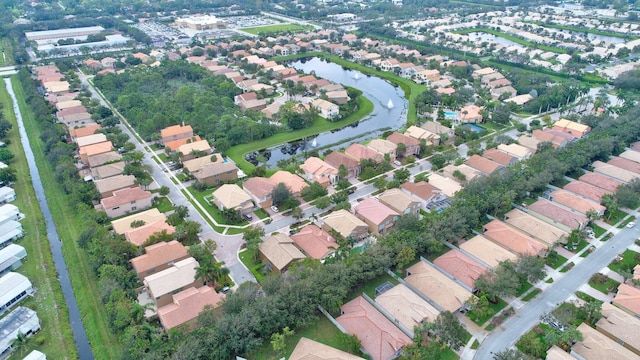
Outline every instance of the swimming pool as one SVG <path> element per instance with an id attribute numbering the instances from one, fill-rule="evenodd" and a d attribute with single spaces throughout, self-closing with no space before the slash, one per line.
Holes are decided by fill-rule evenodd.
<path id="1" fill-rule="evenodd" d="M 452 118 L 458 117 L 457 116 L 457 112 L 451 111 L 446 111 L 444 112 L 445 116 L 445 117 Z"/>

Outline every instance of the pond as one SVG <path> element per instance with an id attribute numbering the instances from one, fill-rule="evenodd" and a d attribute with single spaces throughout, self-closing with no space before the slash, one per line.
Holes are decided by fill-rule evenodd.
<path id="1" fill-rule="evenodd" d="M 259 152 L 268 160 L 266 164 L 270 167 L 276 167 L 278 161 L 316 149 L 322 153 L 327 150 L 345 147 L 354 142 L 360 142 L 378 136 L 387 130 L 396 130 L 406 124 L 408 103 L 401 88 L 395 86 L 389 82 L 377 77 L 364 74 L 318 58 L 313 58 L 292 62 L 289 66 L 328 80 L 332 82 L 359 89 L 374 105 L 373 112 L 358 122 L 340 129 L 322 133 L 304 140 L 284 144 Z M 248 154 L 247 160 L 254 161 L 257 154 Z"/>
<path id="2" fill-rule="evenodd" d="M 495 35 L 483 32 L 472 32 L 467 34 L 469 38 L 469 40 L 476 43 L 480 43 L 484 41 L 492 42 L 510 46 L 519 45 L 515 42 Z"/>

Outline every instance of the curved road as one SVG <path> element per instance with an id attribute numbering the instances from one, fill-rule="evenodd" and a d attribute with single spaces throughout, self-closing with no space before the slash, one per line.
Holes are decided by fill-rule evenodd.
<path id="1" fill-rule="evenodd" d="M 519 338 L 540 321 L 540 316 L 554 309 L 587 282 L 593 274 L 606 266 L 620 254 L 633 244 L 640 235 L 640 230 L 637 224 L 634 228 L 621 230 L 611 239 L 605 242 L 600 242 L 597 249 L 552 284 L 542 293 L 516 311 L 516 315 L 510 318 L 497 328 L 482 342 L 473 359 L 485 360 L 493 358 L 493 354 L 500 352 L 513 346 Z"/>
<path id="2" fill-rule="evenodd" d="M 18 123 L 19 133 L 29 167 L 32 184 L 45 221 L 47 237 L 49 241 L 55 266 L 69 313 L 69 318 L 77 350 L 80 359 L 94 359 L 92 351 L 89 343 L 69 277 L 65 261 L 62 252 L 62 244 L 60 239 L 48 205 L 39 173 L 26 131 L 23 122 L 18 102 L 12 87 L 11 78 L 5 78 L 4 81 L 8 92 L 12 100 L 15 114 Z"/>

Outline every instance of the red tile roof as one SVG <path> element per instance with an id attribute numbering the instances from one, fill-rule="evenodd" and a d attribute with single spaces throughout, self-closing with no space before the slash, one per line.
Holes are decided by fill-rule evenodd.
<path id="1" fill-rule="evenodd" d="M 311 224 L 304 227 L 297 233 L 289 237 L 294 241 L 296 246 L 303 250 L 306 255 L 315 259 L 322 259 L 336 250 L 339 246 L 335 239 L 327 232 L 317 227 L 316 225 Z"/>
<path id="2" fill-rule="evenodd" d="M 588 172 L 580 177 L 579 180 L 588 183 L 606 190 L 614 194 L 617 191 L 617 187 L 623 184 L 621 181 L 596 173 L 592 172 Z"/>
<path id="3" fill-rule="evenodd" d="M 463 283 L 472 288 L 475 288 L 475 282 L 487 269 L 459 250 L 452 250 L 444 254 L 434 260 L 434 264 L 452 275 Z"/>
<path id="4" fill-rule="evenodd" d="M 386 219 L 390 216 L 398 216 L 399 214 L 395 211 L 375 199 L 368 198 L 357 204 L 354 210 L 356 215 L 358 214 L 362 216 L 375 224 L 379 225 Z"/>
<path id="5" fill-rule="evenodd" d="M 216 293 L 213 288 L 206 286 L 199 287 L 201 288 L 190 287 L 185 290 L 173 295 L 173 303 L 164 306 L 158 309 L 158 315 L 163 327 L 167 330 L 175 327 L 197 318 L 200 312 L 209 304 L 213 309 L 219 306 L 225 295 Z"/>
<path id="6" fill-rule="evenodd" d="M 483 235 L 504 247 L 511 250 L 516 253 L 533 255 L 535 256 L 544 254 L 548 246 L 542 243 L 498 220 L 494 220 L 483 226 Z"/>
<path id="7" fill-rule="evenodd" d="M 490 174 L 495 171 L 503 167 L 503 165 L 488 159 L 480 156 L 475 154 L 465 161 L 465 164 L 469 166 L 486 174 Z"/>
<path id="8" fill-rule="evenodd" d="M 484 151 L 483 156 L 483 157 L 495 162 L 496 162 L 504 166 L 509 166 L 515 159 L 514 157 L 496 149 L 489 149 Z"/>
<path id="9" fill-rule="evenodd" d="M 585 182 L 577 180 L 570 183 L 564 186 L 564 189 L 580 195 L 600 203 L 603 195 L 613 193 L 606 190 Z"/>
<path id="10" fill-rule="evenodd" d="M 162 242 L 145 247 L 145 254 L 131 259 L 132 268 L 139 274 L 148 271 L 162 265 L 167 264 L 172 261 L 178 261 L 188 257 L 187 247 L 183 246 L 180 242 L 174 240 L 167 242 Z"/>

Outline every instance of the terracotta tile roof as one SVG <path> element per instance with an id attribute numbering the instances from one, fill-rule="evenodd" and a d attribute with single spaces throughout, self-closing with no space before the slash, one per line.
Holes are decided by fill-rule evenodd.
<path id="1" fill-rule="evenodd" d="M 195 280 L 196 271 L 195 269 L 200 265 L 192 256 L 176 263 L 171 267 L 160 272 L 147 276 L 143 282 L 156 299 L 163 295 L 168 294 L 176 290 L 193 284 Z"/>
<path id="2" fill-rule="evenodd" d="M 640 163 L 621 157 L 615 157 L 610 160 L 607 163 L 626 170 L 633 172 L 637 174 L 640 174 Z M 638 154 L 640 155 L 640 151 Z"/>
<path id="3" fill-rule="evenodd" d="M 210 152 L 211 150 L 211 146 L 208 142 L 207 140 L 196 140 L 198 141 L 194 141 L 186 143 L 180 146 L 179 146 L 177 151 L 181 152 L 183 155 L 187 155 L 191 153 L 193 151 L 203 151 Z"/>
<path id="4" fill-rule="evenodd" d="M 598 187 L 603 189 L 611 193 L 615 193 L 618 186 L 623 185 L 623 182 L 609 177 L 604 175 L 592 172 L 588 172 L 580 177 L 579 180 Z"/>
<path id="5" fill-rule="evenodd" d="M 478 263 L 468 256 L 457 250 L 451 250 L 435 259 L 433 263 L 453 276 L 471 288 L 475 288 L 475 282 L 483 273 L 487 271 L 487 268 Z"/>
<path id="6" fill-rule="evenodd" d="M 371 149 L 377 152 L 384 154 L 388 153 L 390 154 L 396 151 L 397 147 L 397 145 L 392 142 L 386 140 L 380 139 L 372 139 L 367 146 Z"/>
<path id="7" fill-rule="evenodd" d="M 596 329 L 624 342 L 624 346 L 631 348 L 637 355 L 640 351 L 640 327 L 640 319 L 613 305 L 608 302 L 603 302 L 601 310 L 602 318 L 596 323 Z"/>
<path id="8" fill-rule="evenodd" d="M 413 331 L 414 327 L 423 323 L 424 321 L 431 322 L 435 321 L 440 312 L 433 306 L 403 284 L 399 284 L 394 287 L 377 296 L 375 300 L 380 306 L 392 315 L 403 325 L 408 329 Z"/>
<path id="9" fill-rule="evenodd" d="M 253 177 L 248 179 L 243 183 L 243 187 L 248 193 L 252 194 L 258 198 L 262 198 L 271 193 L 277 184 L 272 180 L 268 178 L 258 177 Z"/>
<path id="10" fill-rule="evenodd" d="M 500 164 L 504 166 L 509 166 L 515 159 L 514 157 L 510 155 L 496 149 L 489 149 L 484 151 L 483 156 L 483 157 Z"/>
<path id="11" fill-rule="evenodd" d="M 104 142 L 98 143 L 85 146 L 79 148 L 79 153 L 82 155 L 91 156 L 108 152 L 113 149 L 113 145 L 111 141 L 106 141 Z"/>
<path id="12" fill-rule="evenodd" d="M 309 185 L 299 176 L 291 173 L 287 171 L 280 170 L 273 174 L 270 178 L 276 184 L 280 183 L 284 183 L 289 189 L 293 194 L 296 194 Z"/>
<path id="13" fill-rule="evenodd" d="M 108 209 L 135 201 L 145 199 L 152 196 L 151 192 L 144 190 L 140 187 L 135 187 L 133 188 L 127 188 L 115 191 L 114 191 L 112 196 L 105 198 L 100 201 L 104 208 Z"/>
<path id="14" fill-rule="evenodd" d="M 429 176 L 429 183 L 434 186 L 440 189 L 443 193 L 449 197 L 454 196 L 456 192 L 462 189 L 462 186 L 458 182 L 435 173 L 434 173 Z"/>
<path id="15" fill-rule="evenodd" d="M 599 161 L 595 161 L 592 165 L 595 169 L 594 171 L 602 174 L 619 180 L 625 182 L 629 182 L 636 178 L 640 177 L 640 175 L 619 167 Z"/>
<path id="16" fill-rule="evenodd" d="M 497 220 L 494 220 L 483 226 L 483 236 L 487 237 L 500 245 L 517 253 L 523 254 L 527 254 L 536 256 L 541 255 L 548 249 L 548 246 L 517 230 Z"/>
<path id="17" fill-rule="evenodd" d="M 528 206 L 527 208 L 554 221 L 556 221 L 566 226 L 571 229 L 575 229 L 588 222 L 588 218 L 586 216 L 562 208 L 545 199 L 540 199 L 533 204 Z"/>
<path id="18" fill-rule="evenodd" d="M 357 143 L 353 143 L 345 150 L 345 154 L 349 156 L 358 161 L 365 159 L 375 159 L 380 156 L 373 150 L 363 145 Z"/>
<path id="19" fill-rule="evenodd" d="M 304 337 L 302 337 L 298 342 L 291 355 L 289 356 L 288 360 L 361 360 L 362 358 L 334 348 Z"/>
<path id="20" fill-rule="evenodd" d="M 206 166 L 213 163 L 211 159 L 212 156 L 204 156 L 188 160 L 182 162 L 184 168 L 186 168 L 190 173 L 194 173 Z M 216 154 L 216 163 L 222 163 L 224 160 L 220 154 Z"/>
<path id="21" fill-rule="evenodd" d="M 347 169 L 359 166 L 359 162 L 356 160 L 342 153 L 335 151 L 333 151 L 325 157 L 325 162 L 335 167 L 335 168 L 339 168 L 340 165 L 344 165 Z"/>
<path id="22" fill-rule="evenodd" d="M 572 354 L 576 355 L 585 360 L 600 360 L 605 359 L 628 360 L 637 360 L 638 356 L 613 340 L 584 323 L 581 323 L 577 330 L 581 332 L 583 336 L 583 340 L 578 342 L 572 346 Z"/>
<path id="23" fill-rule="evenodd" d="M 591 131 L 591 129 L 589 126 L 565 119 L 561 119 L 553 124 L 553 129 L 559 131 L 568 132 L 577 137 L 581 137 Z"/>
<path id="24" fill-rule="evenodd" d="M 495 268 L 499 265 L 499 262 L 507 260 L 515 261 L 517 259 L 517 255 L 502 247 L 494 243 L 490 240 L 480 235 L 476 235 L 471 239 L 466 241 L 459 246 L 461 248 L 485 263 Z"/>
<path id="25" fill-rule="evenodd" d="M 636 141 L 638 142 L 635 142 L 629 145 L 629 148 L 635 151 L 640 151 L 640 141 Z"/>
<path id="26" fill-rule="evenodd" d="M 71 137 L 78 138 L 83 137 L 94 134 L 96 131 L 101 129 L 101 125 L 97 124 L 91 124 L 80 127 L 74 128 L 70 128 L 69 131 Z"/>
<path id="27" fill-rule="evenodd" d="M 394 132 L 394 133 L 388 136 L 387 140 L 397 145 L 401 143 L 407 146 L 407 147 L 412 146 L 419 146 L 420 142 L 420 141 L 416 139 L 398 132 Z"/>
<path id="28" fill-rule="evenodd" d="M 349 332 L 357 336 L 365 350 L 371 355 L 373 360 L 384 360 L 389 359 L 401 348 L 411 343 L 411 339 L 406 335 L 366 300 L 361 296 L 358 297 L 345 304 L 341 308 L 342 315 L 335 319 Z"/>
<path id="29" fill-rule="evenodd" d="M 226 295 L 216 293 L 214 289 L 208 286 L 204 286 L 199 288 L 191 287 L 178 293 L 173 295 L 173 303 L 164 306 L 158 309 L 158 316 L 163 327 L 167 330 L 175 327 L 197 318 L 200 312 L 208 305 L 214 308 L 218 307 Z"/>
<path id="30" fill-rule="evenodd" d="M 131 229 L 124 233 L 126 240 L 137 246 L 142 246 L 152 235 L 160 233 L 164 231 L 168 234 L 172 234 L 175 233 L 176 228 L 166 223 L 164 219 L 158 221 L 147 223 L 145 225 L 135 228 Z"/>
<path id="31" fill-rule="evenodd" d="M 83 147 L 91 145 L 96 144 L 102 143 L 107 141 L 107 139 L 106 135 L 101 133 L 96 133 L 98 134 L 93 134 L 80 137 L 77 137 L 76 140 L 78 147 Z"/>
<path id="32" fill-rule="evenodd" d="M 505 214 L 505 222 L 513 226 L 530 235 L 535 236 L 535 238 L 550 246 L 557 242 L 561 242 L 569 236 L 569 233 L 557 227 L 518 209 L 514 209 Z"/>
<path id="33" fill-rule="evenodd" d="M 498 150 L 502 151 L 508 154 L 509 155 L 514 156 L 521 159 L 527 158 L 531 156 L 532 152 L 531 150 L 523 146 L 514 143 L 512 144 L 507 144 L 509 145 L 502 144 L 498 145 Z"/>
<path id="34" fill-rule="evenodd" d="M 594 185 L 581 181 L 573 181 L 568 184 L 564 186 L 564 189 L 580 195 L 600 203 L 602 198 L 606 194 L 611 194 L 612 192 L 606 190 L 598 187 Z"/>
<path id="35" fill-rule="evenodd" d="M 118 175 L 104 179 L 100 179 L 93 181 L 99 193 L 107 193 L 122 189 L 126 187 L 132 187 L 135 183 L 135 176 L 131 175 Z"/>
<path id="36" fill-rule="evenodd" d="M 339 246 L 335 239 L 330 234 L 315 225 L 311 224 L 304 227 L 297 233 L 289 237 L 294 241 L 295 245 L 304 251 L 305 254 L 314 259 L 322 259 L 331 253 L 333 253 Z"/>
<path id="37" fill-rule="evenodd" d="M 441 190 L 430 184 L 424 181 L 421 181 L 417 183 L 407 182 L 401 185 L 401 188 L 407 191 L 415 196 L 424 200 L 428 200 L 435 196 L 439 196 L 442 192 Z"/>
<path id="38" fill-rule="evenodd" d="M 412 285 L 446 311 L 454 312 L 461 308 L 473 295 L 463 287 L 430 265 L 422 261 L 415 264 L 406 270 L 408 275 L 405 279 L 406 282 Z"/>
<path id="39" fill-rule="evenodd" d="M 78 105 L 80 106 L 70 107 L 56 112 L 56 116 L 59 117 L 81 113 L 85 113 L 88 112 L 87 108 L 82 105 Z"/>
<path id="40" fill-rule="evenodd" d="M 123 171 L 126 164 L 122 161 L 118 162 L 91 168 L 91 174 L 94 179 L 101 179 L 108 178 L 113 176 L 120 175 Z"/>
<path id="41" fill-rule="evenodd" d="M 465 164 L 486 174 L 490 174 L 495 171 L 503 167 L 502 165 L 496 162 L 489 160 L 478 155 L 475 154 L 465 161 Z"/>
<path id="42" fill-rule="evenodd" d="M 595 210 L 595 211 L 603 213 L 606 208 L 598 203 L 591 200 L 586 199 L 562 189 L 559 189 L 551 193 L 551 200 L 586 215 L 590 210 Z"/>
<path id="43" fill-rule="evenodd" d="M 547 351 L 546 360 L 575 360 L 575 358 L 560 348 L 558 346 L 554 345 Z"/>
<path id="44" fill-rule="evenodd" d="M 616 295 L 613 300 L 613 304 L 617 305 L 632 313 L 636 316 L 640 316 L 640 290 L 632 286 L 625 284 L 620 284 Z"/>
<path id="45" fill-rule="evenodd" d="M 184 246 L 179 242 L 175 240 L 167 242 L 162 242 L 145 247 L 145 254 L 131 259 L 132 266 L 138 274 L 143 273 L 162 265 L 165 265 L 173 261 L 187 257 L 188 253 L 188 248 Z"/>
<path id="46" fill-rule="evenodd" d="M 93 155 L 88 156 L 87 160 L 87 164 L 91 167 L 96 167 L 108 163 L 121 160 L 122 155 L 114 151 L 110 151 L 104 153 Z"/>
<path id="47" fill-rule="evenodd" d="M 380 225 L 387 219 L 391 216 L 391 217 L 400 215 L 396 211 L 375 199 L 367 198 L 362 201 L 355 206 L 354 210 L 356 215 L 360 215 L 375 224 Z"/>
<path id="48" fill-rule="evenodd" d="M 328 174 L 332 174 L 337 176 L 338 170 L 324 161 L 316 157 L 309 157 L 304 163 L 300 165 L 300 168 L 307 173 L 317 176 Z"/>
<path id="49" fill-rule="evenodd" d="M 173 141 L 169 141 L 164 143 L 164 146 L 170 148 L 171 151 L 176 151 L 180 148 L 179 147 L 190 142 L 194 142 L 201 141 L 201 138 L 197 135 L 195 135 L 195 136 L 178 139 Z"/>
<path id="50" fill-rule="evenodd" d="M 280 271 L 285 270 L 292 262 L 304 259 L 306 256 L 294 245 L 294 241 L 288 236 L 280 233 L 275 234 L 260 244 L 259 251 L 265 257 Z"/>
<path id="51" fill-rule="evenodd" d="M 191 126 L 192 125 L 184 125 L 186 126 L 178 125 L 174 125 L 165 128 L 161 130 L 161 137 L 163 138 L 177 135 L 181 135 L 185 134 L 186 138 L 187 137 L 193 136 L 193 130 Z"/>

